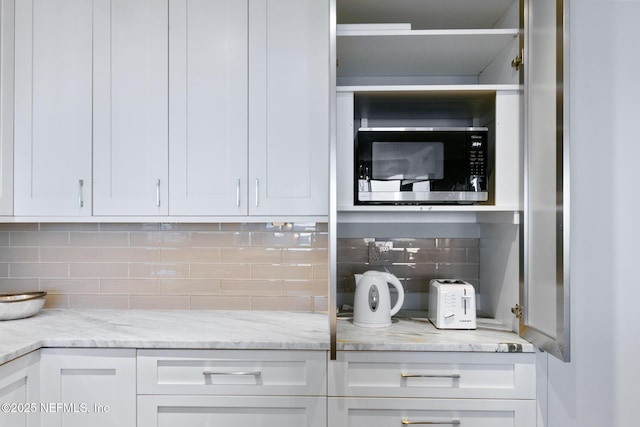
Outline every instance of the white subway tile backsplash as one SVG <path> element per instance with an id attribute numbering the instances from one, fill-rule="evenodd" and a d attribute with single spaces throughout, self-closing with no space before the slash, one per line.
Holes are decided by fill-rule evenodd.
<path id="1" fill-rule="evenodd" d="M 251 296 L 208 296 L 192 295 L 190 298 L 190 308 L 193 310 L 251 310 Z"/>
<path id="2" fill-rule="evenodd" d="M 297 311 L 313 311 L 313 297 L 285 296 L 280 297 L 253 297 L 251 308 L 253 310 L 274 310 Z"/>
<path id="3" fill-rule="evenodd" d="M 68 246 L 70 243 L 70 237 L 68 232 L 64 231 L 19 231 L 21 232 L 13 231 L 9 233 L 9 246 L 24 246 L 43 247 L 52 246 L 56 247 L 61 246 Z"/>
<path id="4" fill-rule="evenodd" d="M 226 223 L 196 224 L 118 223 L 62 224 L 48 223 L 44 224 L 0 224 L 0 293 L 22 292 L 38 290 L 48 291 L 46 308 L 119 308 L 265 310 L 269 309 L 319 311 L 327 311 L 328 265 L 327 224 L 260 224 Z"/>
<path id="5" fill-rule="evenodd" d="M 160 279 L 160 293 L 168 295 L 219 295 L 221 292 L 221 285 L 220 280 L 212 279 L 203 279 L 186 278 L 182 279 Z"/>
<path id="6" fill-rule="evenodd" d="M 263 279 L 270 279 L 275 280 L 279 279 L 288 280 L 286 279 L 295 280 L 309 279 L 313 278 L 313 270 L 311 265 L 263 265 L 257 264 L 259 265 L 251 265 L 251 278 L 260 280 Z"/>
<path id="7" fill-rule="evenodd" d="M 92 246 L 97 247 L 129 247 L 129 233 L 123 232 L 70 232 L 70 245 L 75 246 L 88 247 Z"/>
<path id="8" fill-rule="evenodd" d="M 39 259 L 39 251 L 37 247 L 2 247 L 0 250 L 0 262 L 37 262 Z"/>
<path id="9" fill-rule="evenodd" d="M 45 291 L 49 294 L 98 294 L 100 291 L 100 279 L 70 279 L 67 278 L 63 279 L 40 279 L 39 291 Z"/>
<path id="10" fill-rule="evenodd" d="M 370 269 L 391 272 L 400 279 L 405 290 L 405 301 L 403 308 L 415 310 L 425 310 L 428 305 L 428 291 L 430 279 L 439 278 L 454 278 L 468 281 L 477 287 L 479 283 L 479 239 L 467 238 L 413 238 L 381 239 L 392 243 L 392 261 L 388 264 L 371 264 L 369 258 L 368 245 L 376 240 L 375 236 L 360 238 L 339 238 L 337 250 L 337 273 L 338 305 L 353 305 L 353 296 L 355 289 L 354 273 L 362 273 Z M 313 267 L 319 269 L 320 265 Z"/>
<path id="11" fill-rule="evenodd" d="M 158 295 L 160 292 L 160 285 L 158 280 L 152 279 L 128 279 L 100 279 L 99 289 L 101 294 L 127 294 L 131 295 L 135 294 Z"/>
<path id="12" fill-rule="evenodd" d="M 130 277 L 135 278 L 185 278 L 189 277 L 189 263 L 130 263 Z"/>
<path id="13" fill-rule="evenodd" d="M 250 279 L 251 277 L 249 265 L 237 264 L 206 264 L 202 263 L 194 264 L 196 263 L 190 265 L 190 277 L 195 278 L 227 279 L 233 278 L 238 279 Z"/>
<path id="14" fill-rule="evenodd" d="M 92 294 L 82 295 L 72 295 L 68 295 L 68 308 L 83 309 L 129 309 L 129 295 Z M 48 303 L 49 297 L 47 294 L 47 301 L 45 305 L 46 307 Z"/>
<path id="15" fill-rule="evenodd" d="M 125 263 L 105 263 L 99 262 L 77 263 L 69 263 L 69 277 L 82 278 L 125 278 L 129 277 L 129 264 Z"/>
<path id="16" fill-rule="evenodd" d="M 190 309 L 190 300 L 189 296 L 173 296 L 151 295 L 132 295 L 130 298 L 130 309 L 154 309 L 177 310 L 186 310 Z"/>
<path id="17" fill-rule="evenodd" d="M 278 264 L 282 263 L 283 253 L 281 248 L 261 248 L 240 247 L 236 248 L 221 248 L 221 263 L 255 264 L 258 263 L 274 264 Z"/>
<path id="18" fill-rule="evenodd" d="M 40 258 L 40 261 L 45 262 L 99 262 L 101 259 L 99 248 L 89 247 L 57 247 L 53 246 L 49 247 L 45 246 L 39 248 Z M 38 248 L 32 248 L 37 251 Z"/>
<path id="19" fill-rule="evenodd" d="M 185 248 L 162 248 L 160 251 L 160 262 L 180 262 L 187 263 L 191 262 L 200 263 L 219 263 L 221 260 L 221 248 L 213 247 L 204 247 L 206 248 L 199 247 L 195 248 L 191 247 Z"/>
<path id="20" fill-rule="evenodd" d="M 39 278 L 43 277 L 56 278 L 60 278 L 69 277 L 70 269 L 68 263 L 36 262 L 14 262 L 9 264 L 9 278 Z"/>
<path id="21" fill-rule="evenodd" d="M 242 247 L 251 245 L 251 233 L 242 231 L 237 231 L 235 232 L 191 232 L 190 237 L 190 245 L 193 247 Z"/>
<path id="22" fill-rule="evenodd" d="M 278 296 L 283 294 L 282 280 L 222 280 L 220 287 L 220 294 L 225 295 L 260 296 Z"/>

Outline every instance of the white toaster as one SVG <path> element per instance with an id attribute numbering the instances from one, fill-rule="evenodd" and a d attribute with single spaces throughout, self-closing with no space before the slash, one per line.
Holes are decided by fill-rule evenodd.
<path id="1" fill-rule="evenodd" d="M 429 306 L 428 317 L 435 327 L 439 329 L 476 329 L 476 300 L 474 287 L 470 284 L 461 280 L 441 279 L 434 279 L 430 281 L 429 292 Z"/>

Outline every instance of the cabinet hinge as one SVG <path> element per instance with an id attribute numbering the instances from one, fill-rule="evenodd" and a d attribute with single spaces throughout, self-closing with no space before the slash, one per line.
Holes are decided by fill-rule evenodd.
<path id="1" fill-rule="evenodd" d="M 517 319 L 522 319 L 523 317 L 523 307 L 518 304 L 516 304 L 516 306 L 511 308 L 511 312 L 514 314 Z"/>
<path id="2" fill-rule="evenodd" d="M 511 66 L 517 70 L 519 70 L 520 66 L 523 65 L 523 54 L 522 52 L 519 54 L 512 60 L 511 65 Z"/>

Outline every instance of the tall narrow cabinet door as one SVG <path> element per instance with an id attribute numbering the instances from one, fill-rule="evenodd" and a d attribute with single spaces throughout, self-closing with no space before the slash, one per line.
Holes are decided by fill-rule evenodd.
<path id="1" fill-rule="evenodd" d="M 13 215 L 13 161 L 14 99 L 14 37 L 14 1 L 1 0 L 0 5 L 0 215 Z"/>
<path id="2" fill-rule="evenodd" d="M 166 215 L 168 210 L 168 0 L 95 0 L 94 63 L 94 215 Z"/>
<path id="3" fill-rule="evenodd" d="M 522 307 L 520 334 L 537 346 L 564 361 L 568 361 L 570 357 L 570 323 L 569 308 L 570 286 L 569 267 L 569 193 L 568 118 L 566 114 L 568 97 L 564 66 L 566 55 L 564 34 L 566 30 L 565 23 L 565 0 L 525 0 L 526 12 L 522 18 L 526 39 L 524 50 L 525 71 L 524 76 L 525 98 L 525 203 L 523 228 L 522 273 L 520 303 Z"/>
<path id="4" fill-rule="evenodd" d="M 15 50 L 20 53 L 15 55 L 14 213 L 18 216 L 79 216 L 91 215 L 92 90 L 92 3 L 82 0 L 22 0 L 15 2 Z"/>
<path id="5" fill-rule="evenodd" d="M 247 0 L 170 0 L 169 67 L 169 85 L 170 215 L 247 215 Z"/>
<path id="6" fill-rule="evenodd" d="M 250 213 L 258 215 L 328 215 L 329 101 L 330 88 L 329 81 L 329 0 L 249 0 L 249 141 Z"/>

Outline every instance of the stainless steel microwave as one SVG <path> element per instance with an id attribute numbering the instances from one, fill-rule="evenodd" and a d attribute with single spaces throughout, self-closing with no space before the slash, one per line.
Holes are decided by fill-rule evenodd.
<path id="1" fill-rule="evenodd" d="M 422 204 L 445 203 L 474 203 L 488 200 L 488 129 L 484 127 L 423 127 L 409 128 L 381 127 L 379 128 L 360 128 L 357 133 L 355 144 L 354 202 L 358 205 L 375 204 Z"/>

